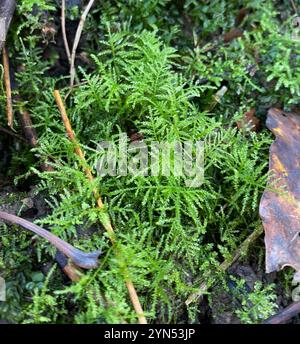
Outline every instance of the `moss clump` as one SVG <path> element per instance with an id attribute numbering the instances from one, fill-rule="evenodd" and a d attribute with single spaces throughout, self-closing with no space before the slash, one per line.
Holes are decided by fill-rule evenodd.
<path id="1" fill-rule="evenodd" d="M 128 273 L 135 284 L 148 318 L 156 322 L 197 322 L 198 304 L 185 309 L 184 302 L 189 294 L 197 290 L 200 276 L 209 285 L 214 280 L 225 282 L 224 275 L 219 272 L 220 262 L 229 257 L 259 224 L 258 203 L 267 181 L 268 148 L 273 138 L 264 127 L 258 132 L 236 129 L 236 123 L 252 107 L 263 121 L 267 107 L 275 105 L 291 108 L 299 97 L 298 71 L 300 67 L 299 44 L 294 42 L 290 31 L 291 15 L 278 1 L 251 1 L 243 2 L 249 13 L 238 26 L 244 31 L 243 37 L 224 44 L 222 36 L 234 26 L 241 2 L 212 1 L 208 6 L 204 1 L 188 1 L 178 2 L 149 0 L 144 2 L 136 1 L 104 1 L 94 7 L 87 20 L 79 52 L 87 54 L 89 63 L 79 62 L 78 74 L 82 82 L 67 98 L 67 108 L 75 132 L 86 153 L 86 158 L 96 177 L 93 185 L 88 182 L 70 142 L 66 139 L 63 126 L 52 95 L 54 88 L 58 86 L 68 93 L 68 76 L 53 78 L 53 64 L 60 65 L 65 56 L 51 53 L 56 46 L 52 43 L 41 43 L 40 31 L 45 13 L 40 11 L 37 17 L 28 12 L 18 14 L 15 25 L 23 38 L 9 37 L 14 44 L 15 63 L 23 67 L 16 75 L 20 93 L 36 127 L 40 145 L 22 158 L 12 158 L 15 170 L 26 165 L 26 171 L 17 173 L 19 178 L 37 175 L 39 182 L 38 190 L 46 192 L 51 213 L 37 222 L 50 227 L 54 233 L 83 249 L 103 249 L 102 266 L 95 272 L 88 272 L 79 283 L 66 286 L 57 283 L 59 278 L 56 272 L 43 281 L 43 287 L 25 291 L 32 299 L 19 305 L 22 312 L 10 318 L 18 322 L 46 322 L 97 323 L 136 322 L 136 316 L 129 301 L 124 283 L 124 264 L 130 267 Z M 143 142 L 203 141 L 204 147 L 204 180 L 201 187 L 187 187 L 186 177 L 171 176 L 99 176 L 95 168 L 99 159 L 97 144 L 105 139 L 118 144 L 119 132 L 135 133 L 143 137 Z M 117 243 L 122 259 L 116 257 L 99 223 L 99 215 L 92 193 L 95 185 L 100 189 L 116 229 Z M 265 299 L 266 311 L 260 314 L 270 314 L 273 291 L 268 287 L 255 289 L 250 300 Z M 56 22 L 59 9 L 54 1 L 49 1 L 47 22 Z M 41 261 L 55 253 L 46 243 L 37 243 Z M 50 157 L 54 172 L 39 172 L 38 165 Z M 236 312 L 244 322 L 257 322 L 261 319 L 256 315 L 245 318 L 245 306 Z M 7 261 L 11 249 L 5 246 L 3 262 L 9 275 L 12 270 Z M 228 90 L 217 103 L 214 96 L 223 85 Z M 21 271 L 22 256 L 21 252 L 15 269 Z M 76 19 L 76 10 L 67 13 L 68 19 Z M 50 306 L 63 312 L 49 311 L 45 316 L 45 309 Z M 20 233 L 11 232 L 10 236 L 18 240 Z M 40 161 L 32 162 L 37 155 Z M 47 51 L 48 61 L 43 57 Z"/>

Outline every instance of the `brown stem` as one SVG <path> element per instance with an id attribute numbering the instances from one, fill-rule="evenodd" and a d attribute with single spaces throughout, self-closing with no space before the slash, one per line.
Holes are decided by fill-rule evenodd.
<path id="1" fill-rule="evenodd" d="M 4 81 L 6 93 L 6 104 L 7 122 L 8 126 L 12 128 L 13 126 L 13 110 L 12 105 L 11 84 L 10 79 L 9 64 L 9 60 L 7 48 L 4 45 L 3 49 L 2 54 L 4 73 Z"/>
<path id="2" fill-rule="evenodd" d="M 21 136 L 8 129 L 1 127 L 0 128 L 0 132 L 2 132 L 8 135 L 12 136 L 21 141 L 25 143 L 27 143 L 27 141 Z"/>
<path id="3" fill-rule="evenodd" d="M 76 138 L 72 129 L 72 127 L 65 109 L 65 107 L 61 98 L 60 94 L 58 90 L 55 90 L 54 93 L 58 108 L 59 108 L 63 122 L 67 132 L 67 134 L 70 140 L 74 145 L 75 149 L 75 153 L 78 155 L 81 160 L 82 164 L 84 165 L 84 169 L 87 177 L 89 181 L 93 181 L 93 176 L 91 170 L 87 165 L 85 159 L 84 154 L 78 143 Z M 97 204 L 100 209 L 104 209 L 104 205 L 97 189 L 94 189 L 93 192 L 95 197 L 97 201 Z M 113 241 L 114 233 L 113 229 L 110 223 L 108 224 L 104 224 L 106 229 L 110 235 L 112 241 Z"/>
<path id="4" fill-rule="evenodd" d="M 21 110 L 19 114 L 19 117 L 24 134 L 30 146 L 34 148 L 38 146 L 38 137 L 35 129 L 32 122 L 30 115 L 27 111 L 23 110 Z M 43 171 L 47 171 L 50 172 L 55 170 L 46 162 L 40 165 L 40 169 Z"/>
<path id="5" fill-rule="evenodd" d="M 17 216 L 4 212 L 0 211 L 0 219 L 7 221 L 11 223 L 16 224 L 24 228 L 33 232 L 47 240 L 60 251 L 69 258 L 78 266 L 85 269 L 92 269 L 98 267 L 98 258 L 101 252 L 99 251 L 95 251 L 88 253 L 86 253 L 76 248 L 69 244 L 50 232 L 32 223 Z"/>
<path id="6" fill-rule="evenodd" d="M 83 274 L 82 270 L 77 266 L 68 260 L 64 254 L 62 254 L 58 249 L 55 256 L 56 263 L 57 262 L 62 270 L 69 278 L 71 280 L 75 282 L 77 282 L 82 278 Z"/>
<path id="7" fill-rule="evenodd" d="M 278 324 L 285 323 L 295 316 L 300 313 L 300 301 L 293 303 L 275 315 L 269 318 L 262 323 L 264 324 Z"/>
<path id="8" fill-rule="evenodd" d="M 220 270 L 222 271 L 226 271 L 231 265 L 237 261 L 243 252 L 247 251 L 248 247 L 263 233 L 262 225 L 255 228 L 255 229 L 245 240 L 230 258 L 225 260 L 220 266 Z M 199 290 L 191 294 L 185 302 L 187 306 L 199 299 L 205 292 L 208 288 L 212 286 L 212 285 L 208 286 L 206 282 L 202 279 L 199 284 L 200 284 L 200 286 Z M 211 283 L 213 284 L 216 282 L 214 281 Z"/>
<path id="9" fill-rule="evenodd" d="M 29 143 L 31 147 L 36 147 L 38 143 L 37 135 L 35 130 L 30 116 L 28 112 L 23 110 L 21 110 L 20 113 L 20 119 L 23 131 L 24 131 L 24 134 Z"/>
<path id="10" fill-rule="evenodd" d="M 54 96 L 55 98 L 62 117 L 63 122 L 70 140 L 74 144 L 75 148 L 75 152 L 80 158 L 85 170 L 88 180 L 92 182 L 94 179 L 91 170 L 87 165 L 84 154 L 77 141 L 70 122 L 66 112 L 66 110 L 58 90 L 54 90 Z M 140 324 L 148 324 L 145 316 L 138 296 L 135 288 L 132 281 L 127 277 L 126 278 L 125 283 L 132 303 L 138 318 Z M 120 258 L 120 252 L 115 246 L 115 233 L 108 215 L 103 223 L 103 225 L 109 235 L 109 237 L 115 250 L 116 255 Z M 98 190 L 94 188 L 93 192 L 96 199 L 98 208 L 103 209 L 104 205 Z M 127 275 L 127 273 L 124 274 Z"/>

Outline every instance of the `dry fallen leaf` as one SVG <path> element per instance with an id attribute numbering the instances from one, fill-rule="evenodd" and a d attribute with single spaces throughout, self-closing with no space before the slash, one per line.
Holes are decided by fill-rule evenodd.
<path id="1" fill-rule="evenodd" d="M 226 43 L 230 42 L 235 39 L 243 36 L 243 31 L 237 28 L 234 28 L 232 29 L 223 36 L 223 41 Z"/>
<path id="2" fill-rule="evenodd" d="M 300 174 L 300 116 L 295 113 L 287 113 L 275 108 L 269 110 L 266 125 L 275 134 L 276 138 L 270 148 L 270 152 L 269 169 L 272 173 L 272 179 L 269 183 L 273 186 L 266 189 L 261 199 L 259 212 L 262 219 L 265 231 L 266 259 L 266 273 L 282 269 L 286 266 L 292 266 L 296 271 L 294 278 L 295 283 L 300 283 Z"/>
<path id="3" fill-rule="evenodd" d="M 249 14 L 249 9 L 245 8 L 241 8 L 238 12 L 235 20 L 235 25 L 236 27 L 240 25 L 243 21 L 245 17 Z"/>

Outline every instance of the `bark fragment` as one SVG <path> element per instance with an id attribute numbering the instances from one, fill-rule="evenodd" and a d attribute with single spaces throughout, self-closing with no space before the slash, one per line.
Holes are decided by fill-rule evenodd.
<path id="1" fill-rule="evenodd" d="M 15 0 L 0 0 L 0 53 L 4 45 L 9 26 L 15 10 L 16 4 Z"/>

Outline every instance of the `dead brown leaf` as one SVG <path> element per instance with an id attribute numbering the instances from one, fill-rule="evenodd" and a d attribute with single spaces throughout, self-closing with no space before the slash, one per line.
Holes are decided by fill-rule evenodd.
<path id="1" fill-rule="evenodd" d="M 241 8 L 238 12 L 235 20 L 235 26 L 239 26 L 243 21 L 245 17 L 249 14 L 249 9 L 245 8 Z"/>
<path id="2" fill-rule="evenodd" d="M 237 28 L 234 28 L 232 29 L 223 36 L 223 41 L 226 43 L 230 42 L 235 39 L 243 36 L 243 31 Z"/>
<path id="3" fill-rule="evenodd" d="M 269 110 L 266 125 L 275 134 L 276 138 L 270 148 L 269 170 L 272 171 L 272 180 L 268 183 L 273 183 L 271 188 L 266 189 L 261 199 L 259 212 L 263 222 L 265 233 L 266 257 L 266 269 L 267 273 L 281 269 L 287 266 L 293 267 L 296 271 L 294 278 L 294 282 L 300 282 L 300 178 L 300 116 L 295 113 L 288 113 L 274 108 Z"/>

